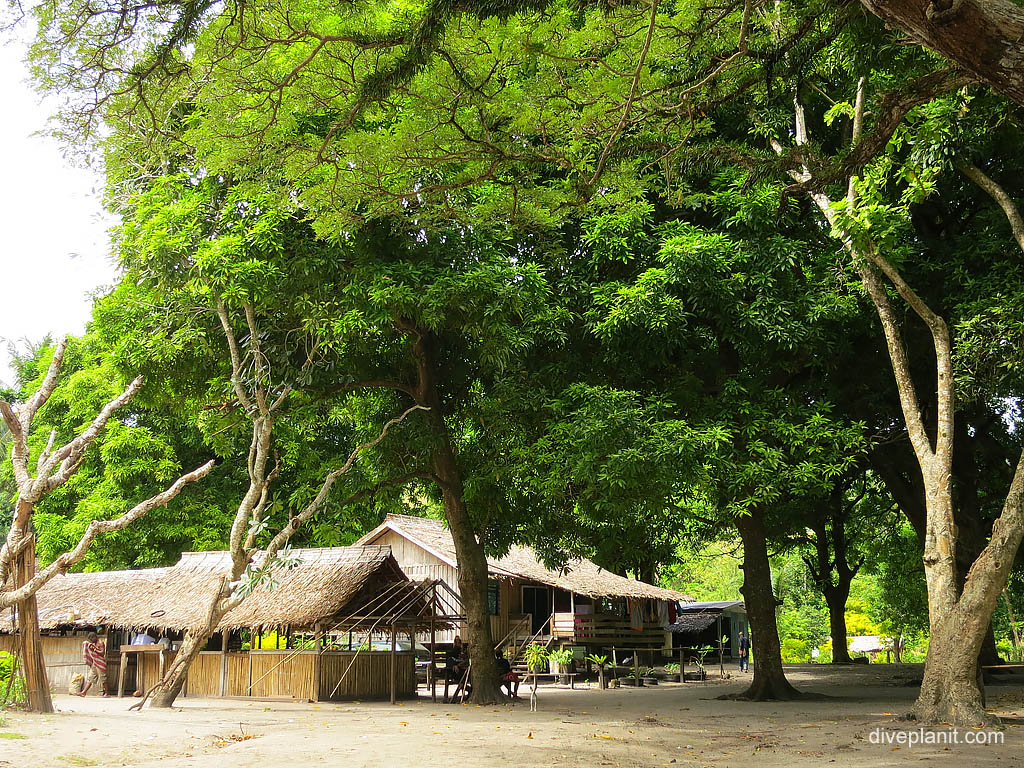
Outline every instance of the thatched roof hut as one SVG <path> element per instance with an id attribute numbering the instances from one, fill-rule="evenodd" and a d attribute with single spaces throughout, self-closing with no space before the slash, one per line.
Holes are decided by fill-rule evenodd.
<path id="1" fill-rule="evenodd" d="M 581 558 L 571 560 L 559 569 L 548 568 L 533 549 L 514 545 L 507 554 L 499 558 L 487 557 L 489 576 L 496 579 L 522 579 L 536 582 L 577 594 L 598 598 L 625 598 L 688 602 L 692 599 L 685 594 L 614 574 L 589 560 Z M 360 539 L 358 543 L 372 543 L 388 530 L 394 531 L 417 544 L 453 568 L 457 567 L 454 542 L 450 532 L 442 521 L 410 516 L 389 514 L 383 524 Z"/>
<path id="2" fill-rule="evenodd" d="M 292 550 L 299 563 L 293 568 L 274 571 L 275 586 L 257 588 L 220 622 L 218 632 L 247 628 L 265 629 L 282 627 L 309 628 L 319 621 L 375 613 L 392 616 L 396 612 L 410 621 L 427 621 L 429 595 L 416 595 L 417 585 L 410 581 L 399 568 L 387 546 L 353 547 Z M 184 631 L 200 626 L 221 577 L 231 566 L 228 552 L 187 552 L 173 567 L 123 571 L 67 574 L 50 580 L 37 594 L 41 629 L 50 630 L 63 627 L 106 626 L 122 629 L 152 628 L 162 630 Z M 12 616 L 8 613 L 0 624 L 0 631 L 13 631 Z"/>

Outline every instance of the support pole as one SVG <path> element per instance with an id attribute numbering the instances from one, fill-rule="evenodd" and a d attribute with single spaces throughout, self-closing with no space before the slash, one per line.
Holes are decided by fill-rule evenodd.
<path id="1" fill-rule="evenodd" d="M 252 696 L 253 662 L 253 656 L 257 643 L 256 630 L 254 628 L 250 630 L 250 648 L 248 660 L 248 673 L 247 696 Z"/>
<path id="2" fill-rule="evenodd" d="M 228 682 L 228 668 L 227 655 L 230 636 L 230 631 L 222 631 L 221 636 L 220 674 L 219 689 L 219 696 L 223 698 L 227 696 Z"/>
<path id="3" fill-rule="evenodd" d="M 397 698 L 397 632 L 395 624 L 392 624 L 391 631 L 391 654 L 390 661 L 391 665 L 390 674 L 390 701 L 393 706 L 396 702 Z"/>
<path id="4" fill-rule="evenodd" d="M 722 640 L 722 616 L 720 612 L 716 622 L 717 631 L 720 667 L 720 678 L 724 679 L 725 675 L 724 670 L 724 652 Z"/>
<path id="5" fill-rule="evenodd" d="M 313 701 L 320 701 L 321 695 L 321 665 L 323 636 L 322 623 L 316 622 L 314 629 L 314 650 L 315 654 L 313 664 L 313 686 L 312 697 Z"/>
<path id="6" fill-rule="evenodd" d="M 432 588 L 432 594 L 430 624 L 430 664 L 428 671 L 431 690 L 431 695 L 432 703 L 436 703 L 437 699 L 436 690 L 436 633 L 435 620 L 437 605 L 437 588 L 435 582 Z"/>
<path id="7" fill-rule="evenodd" d="M 44 656 L 42 650 L 36 596 L 33 594 L 18 604 L 18 628 L 22 641 L 23 667 L 28 705 L 31 711 L 39 713 L 53 713 L 53 706 L 46 674 Z M 35 536 L 30 534 L 28 543 L 19 554 L 15 569 L 15 589 L 31 581 L 35 574 Z M 103 681 L 103 690 L 106 690 L 106 681 Z"/>
<path id="8" fill-rule="evenodd" d="M 685 667 L 686 663 L 685 658 L 685 647 L 680 647 L 679 652 L 680 678 L 680 683 L 685 683 Z"/>
<path id="9" fill-rule="evenodd" d="M 126 673 L 127 659 L 127 653 L 123 650 L 120 651 L 120 662 L 118 678 L 118 684 L 117 697 L 122 698 L 124 694 L 124 682 Z"/>

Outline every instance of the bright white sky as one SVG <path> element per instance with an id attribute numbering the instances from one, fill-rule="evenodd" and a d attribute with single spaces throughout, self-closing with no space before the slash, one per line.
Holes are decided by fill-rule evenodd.
<path id="1" fill-rule="evenodd" d="M 12 382 L 6 341 L 39 340 L 47 334 L 81 333 L 90 316 L 92 292 L 115 281 L 115 266 L 109 255 L 107 230 L 110 224 L 102 208 L 102 182 L 96 174 L 74 167 L 64 160 L 59 144 L 52 139 L 31 135 L 43 129 L 52 110 L 26 83 L 28 73 L 23 61 L 25 48 L 9 38 L 0 41 L 0 102 L 5 106 L 0 126 L 0 141 L 7 171 L 5 182 L 0 187 L 0 219 L 3 223 L 0 245 L 0 382 Z"/>

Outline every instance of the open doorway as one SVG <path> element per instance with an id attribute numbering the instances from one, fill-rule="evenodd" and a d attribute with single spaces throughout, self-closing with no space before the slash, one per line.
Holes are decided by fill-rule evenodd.
<path id="1" fill-rule="evenodd" d="M 541 631 L 551 614 L 551 602 L 550 591 L 547 586 L 524 586 L 522 588 L 522 598 L 523 612 L 532 616 L 532 633 L 537 633 Z"/>

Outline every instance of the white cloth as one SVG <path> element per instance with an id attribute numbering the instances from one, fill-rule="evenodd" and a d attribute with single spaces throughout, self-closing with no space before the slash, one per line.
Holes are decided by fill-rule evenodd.
<path id="1" fill-rule="evenodd" d="M 670 625 L 669 612 L 669 607 L 667 601 L 659 601 L 657 605 L 657 625 L 662 628 L 666 628 Z"/>

